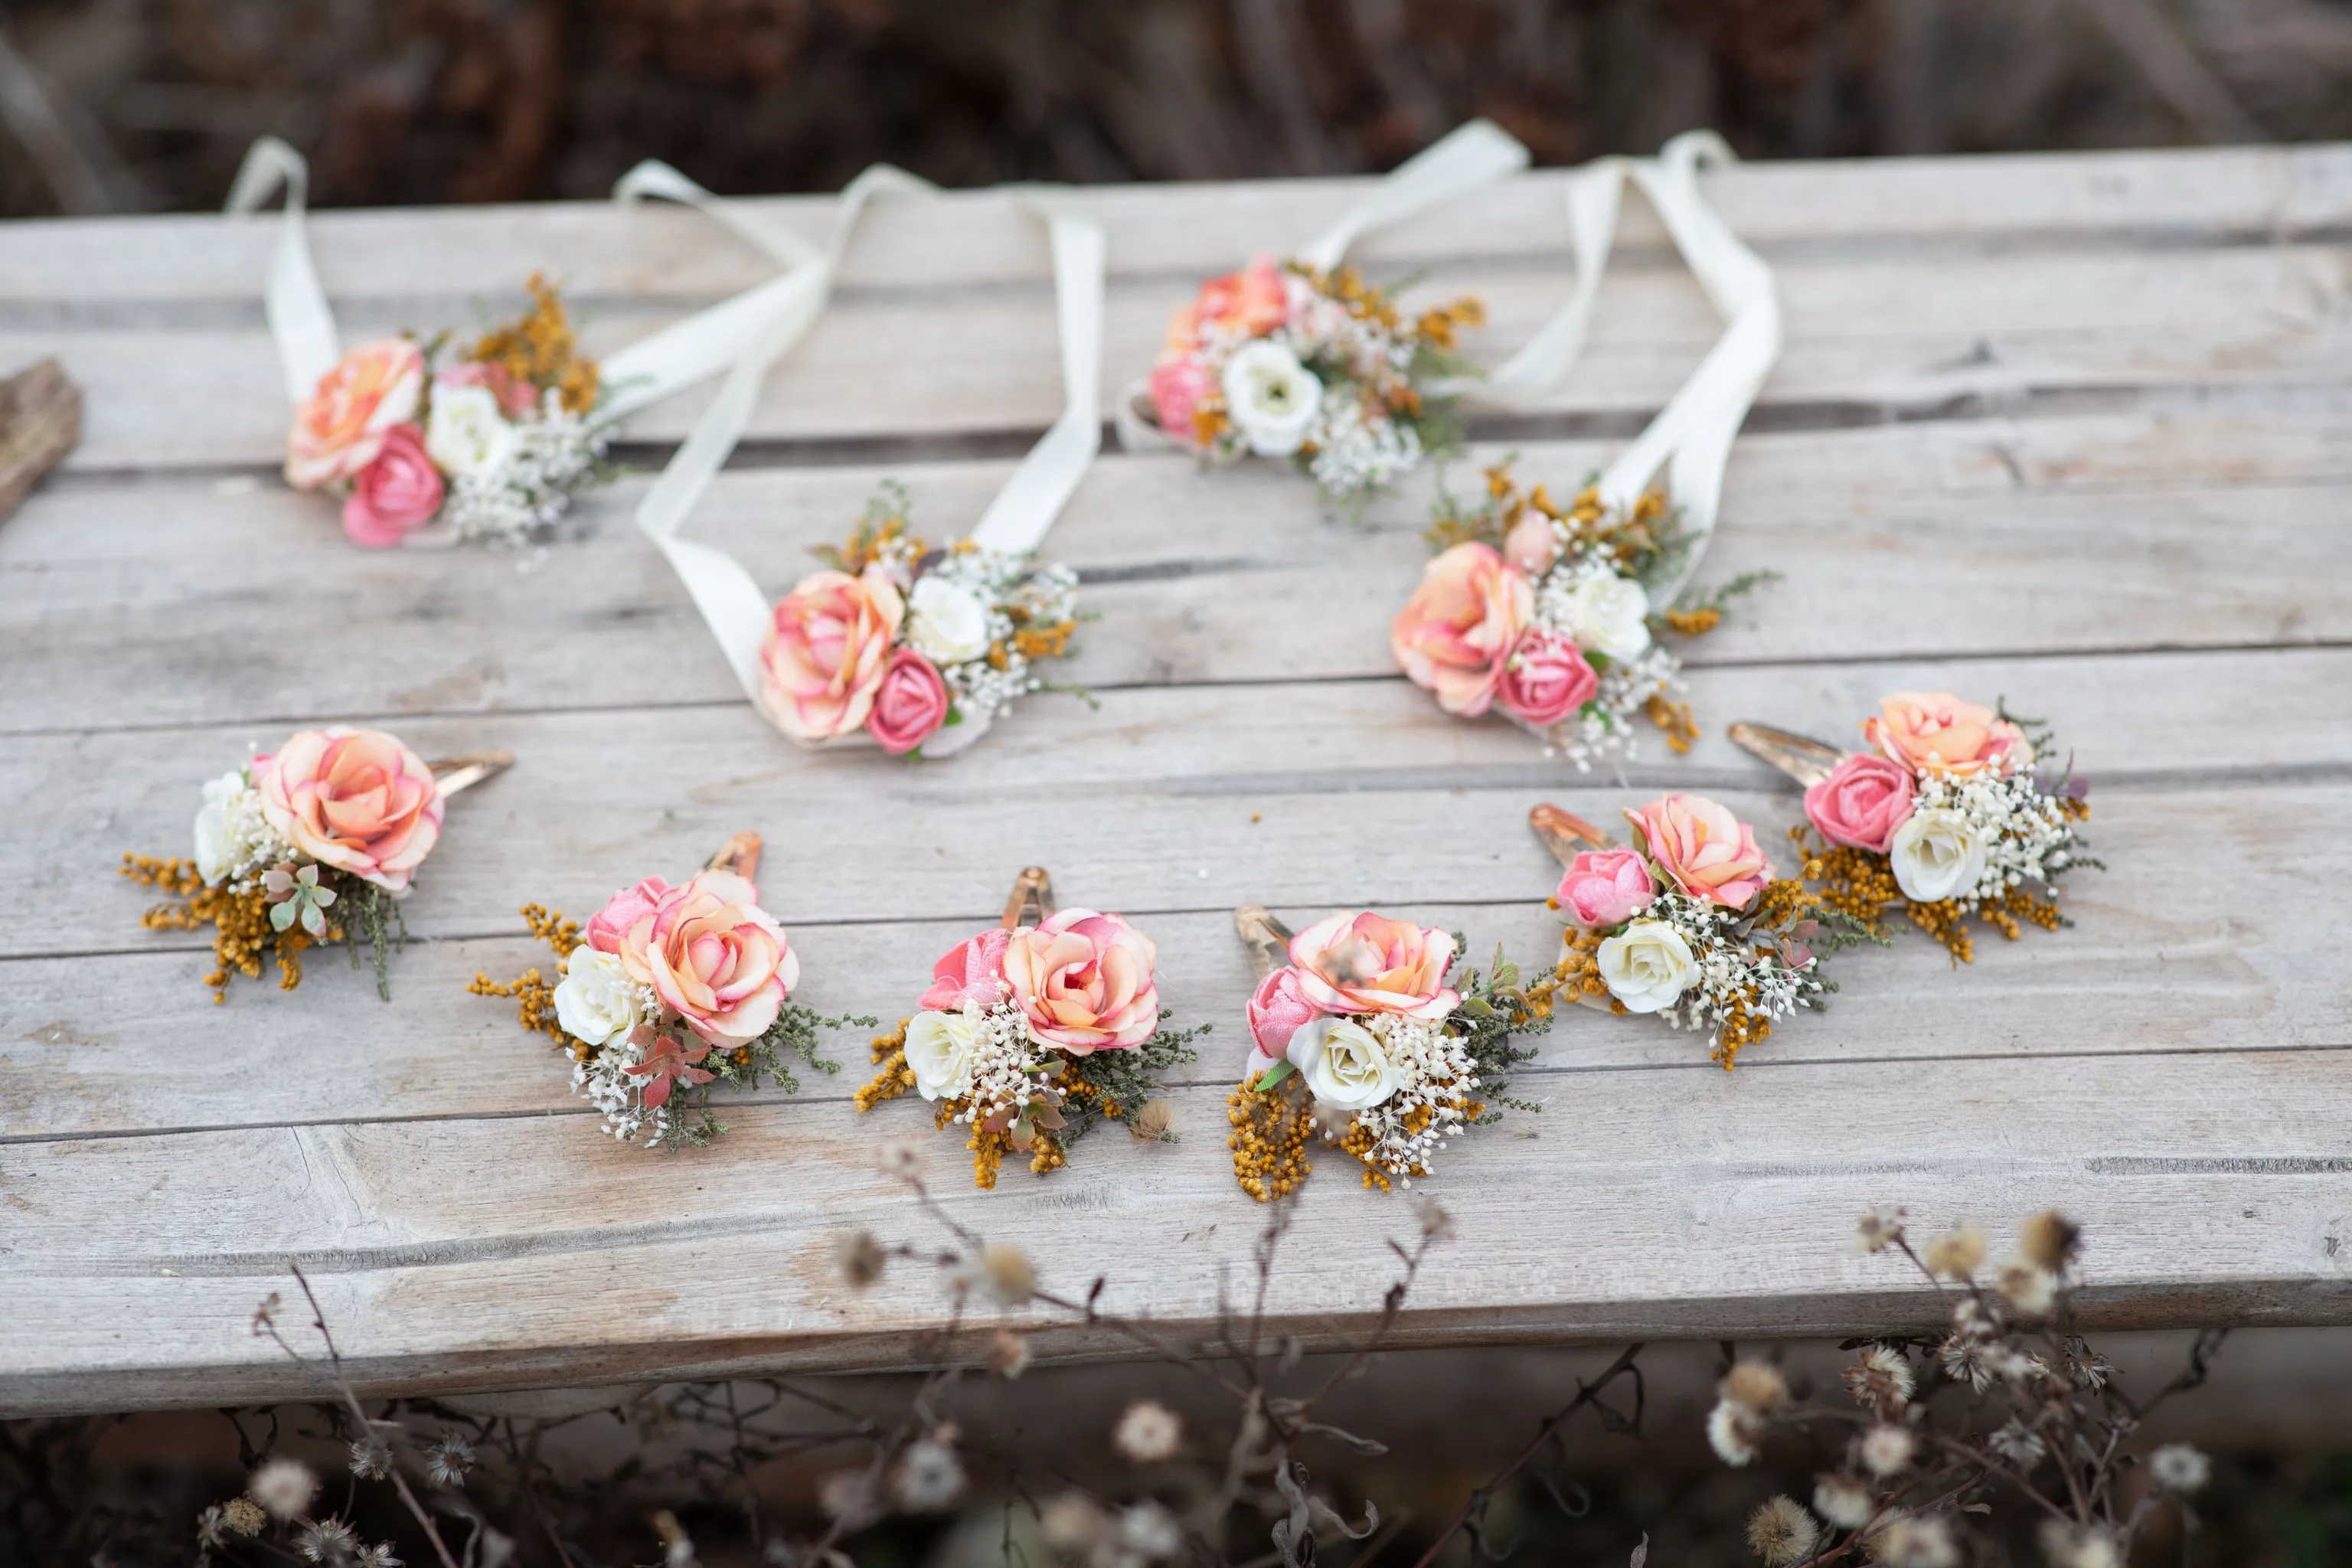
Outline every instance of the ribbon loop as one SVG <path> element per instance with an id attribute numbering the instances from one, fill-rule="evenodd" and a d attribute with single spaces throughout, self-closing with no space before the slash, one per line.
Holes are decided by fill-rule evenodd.
<path id="1" fill-rule="evenodd" d="M 289 144 L 276 136 L 265 135 L 253 142 L 240 166 L 224 207 L 227 215 L 243 216 L 257 211 L 282 188 L 285 194 L 283 216 L 271 253 L 265 283 L 264 308 L 290 401 L 299 406 L 341 358 L 337 326 L 308 248 L 305 221 L 308 188 L 307 162 Z"/>
<path id="2" fill-rule="evenodd" d="M 1395 168 L 1329 228 L 1299 253 L 1299 259 L 1325 272 L 1336 268 L 1353 242 L 1364 234 L 1402 221 L 1444 201 L 1525 170 L 1531 160 L 1526 147 L 1492 121 L 1481 119 L 1465 123 Z"/>

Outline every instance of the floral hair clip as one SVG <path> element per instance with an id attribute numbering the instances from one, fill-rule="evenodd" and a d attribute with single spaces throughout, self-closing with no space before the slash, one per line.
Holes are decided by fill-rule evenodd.
<path id="1" fill-rule="evenodd" d="M 1369 912 L 1331 916 L 1295 934 L 1260 904 L 1238 907 L 1234 923 L 1262 979 L 1247 1007 L 1253 1044 L 1243 1080 L 1229 1097 L 1230 1145 L 1238 1184 L 1263 1203 L 1295 1194 L 1310 1173 L 1306 1146 L 1315 1135 L 1360 1161 L 1366 1188 L 1429 1176 L 1433 1156 L 1465 1128 L 1497 1119 L 1497 1106 L 1533 1111 L 1540 1106 L 1507 1095 L 1509 1073 L 1537 1054 L 1510 1038 L 1548 1029 L 1554 984 L 1520 987 L 1518 971 L 1499 953 L 1484 973 L 1459 961 L 1460 937 Z"/>
<path id="2" fill-rule="evenodd" d="M 1832 985 L 1819 974 L 1819 955 L 1868 938 L 1860 923 L 1823 905 L 1798 881 L 1776 879 L 1751 827 L 1719 804 L 1696 795 L 1672 794 L 1624 816 L 1633 831 L 1633 848 L 1617 847 L 1601 829 L 1550 805 L 1532 808 L 1529 825 L 1565 869 L 1553 901 L 1570 921 L 1554 982 L 1563 996 L 1612 1012 L 1660 1016 L 1672 1026 L 1706 1033 L 1714 1059 L 1729 1071 L 1742 1049 L 1769 1036 L 1774 1020 L 1823 1005 Z"/>
<path id="3" fill-rule="evenodd" d="M 511 765 L 511 753 L 497 752 L 427 763 L 396 739 L 379 731 L 337 727 L 297 732 L 272 752 L 205 784 L 194 825 L 193 858 L 123 855 L 122 875 L 183 900 L 153 906 L 141 919 L 147 930 L 212 930 L 215 969 L 205 979 L 221 1003 L 234 973 L 258 979 L 265 959 L 277 963 L 282 990 L 293 991 L 302 979 L 301 953 L 311 946 L 352 940 L 355 968 L 362 939 L 373 951 L 380 994 L 387 1001 L 389 952 L 407 938 L 398 902 L 410 889 L 413 875 L 436 844 L 447 798 Z"/>
<path id="4" fill-rule="evenodd" d="M 1168 1031 L 1155 981 L 1156 945 L 1123 916 L 1082 909 L 1056 911 L 1049 876 L 1034 866 L 1020 873 L 999 928 L 978 933 L 939 960 L 917 1014 L 872 1043 L 877 1074 L 855 1097 L 861 1112 L 913 1090 L 935 1105 L 936 1125 L 966 1127 L 977 1186 L 992 1190 L 1006 1155 L 1027 1154 L 1032 1173 L 1042 1175 L 1066 1163 L 1068 1149 L 1102 1120 L 1122 1121 L 1143 1140 L 1171 1137 L 1164 1116 L 1150 1113 L 1158 1078 L 1197 1055 L 1190 1045 L 1209 1027 Z"/>
<path id="5" fill-rule="evenodd" d="M 480 541 L 512 544 L 547 536 L 578 489 L 612 476 L 605 450 L 625 416 L 725 369 L 741 354 L 746 335 L 797 307 L 799 292 L 772 281 L 639 341 L 600 363 L 580 353 L 559 292 L 534 271 L 527 285 L 533 305 L 520 320 L 494 326 L 454 352 L 447 331 L 424 341 L 402 334 L 344 349 L 305 239 L 308 164 L 287 142 L 264 136 L 250 148 L 226 205 L 231 215 L 253 212 L 282 188 L 285 212 L 268 272 L 264 303 L 294 411 L 283 473 L 292 487 L 341 495 L 344 530 L 356 544 L 371 547 Z M 615 185 L 616 201 L 657 195 L 703 207 L 788 268 L 803 266 L 820 254 L 799 237 L 757 225 L 663 164 L 646 163 Z"/>
<path id="6" fill-rule="evenodd" d="M 828 286 L 830 263 L 813 269 L 800 312 L 746 351 L 697 435 L 708 447 L 682 452 L 638 513 L 639 527 L 657 543 L 692 595 L 747 695 L 783 734 L 808 746 L 870 741 L 892 753 L 940 758 L 967 748 L 1019 697 L 1046 687 L 1034 663 L 1066 653 L 1076 624 L 1076 573 L 1034 563 L 1035 552 L 1100 447 L 1098 387 L 1106 247 L 1100 226 L 1070 194 L 1029 188 L 1019 198 L 1050 226 L 1066 405 L 965 537 L 934 547 L 908 535 L 907 492 L 894 485 L 876 501 L 843 549 L 816 552 L 827 564 L 772 604 L 743 566 L 715 547 L 678 537 L 686 518 L 747 421 L 765 367 L 814 320 Z M 835 255 L 867 196 L 879 192 L 928 193 L 931 186 L 880 165 L 854 181 L 832 247 Z"/>
<path id="7" fill-rule="evenodd" d="M 1524 492 L 1505 465 L 1487 469 L 1485 498 L 1468 508 L 1444 495 L 1428 537 L 1436 553 L 1391 631 L 1398 666 L 1448 712 L 1472 718 L 1496 710 L 1588 771 L 1596 760 L 1629 761 L 1636 752 L 1636 716 L 1646 714 L 1679 752 L 1697 736 L 1676 658 L 1656 640 L 1665 632 L 1696 637 L 1720 623 L 1727 599 L 1778 574 L 1745 574 L 1710 595 L 1687 599 L 1683 593 L 1713 531 L 1730 445 L 1780 349 L 1779 311 L 1770 271 L 1714 214 L 1696 191 L 1697 166 L 1730 156 L 1711 134 L 1678 136 L 1655 161 L 1616 160 L 1587 175 L 1607 197 L 1577 206 L 1582 249 L 1605 255 L 1615 218 L 1619 174 L 1643 187 L 1727 323 L 1721 338 L 1676 395 L 1633 444 L 1562 507 L 1538 484 Z"/>
<path id="8" fill-rule="evenodd" d="M 1733 741 L 1805 785 L 1804 809 L 1817 843 L 1801 827 L 1792 833 L 1807 858 L 1804 877 L 1822 887 L 1821 902 L 1879 931 L 1895 908 L 1961 963 L 1973 959 L 1972 918 L 2015 940 L 2026 923 L 2053 930 L 2068 922 L 2058 908 L 2058 878 L 2071 868 L 2101 864 L 2084 854 L 2077 826 L 2088 817 L 2088 781 L 2068 767 L 2046 787 L 2036 764 L 2053 750 L 2051 734 L 2038 725 L 1947 693 L 1896 692 L 1882 700 L 1879 714 L 1863 721 L 1868 752 L 1850 753 L 1822 742 L 1748 722 L 1729 727 Z"/>
<path id="9" fill-rule="evenodd" d="M 674 887 L 656 876 L 614 894 L 584 927 L 535 903 L 520 910 L 530 928 L 556 955 L 563 977 L 551 985 L 536 967 L 503 984 L 478 973 L 469 993 L 516 998 L 521 1026 L 553 1039 L 572 1060 L 574 1088 L 598 1110 L 614 1139 L 668 1150 L 709 1144 L 727 1130 L 709 1105 L 712 1085 L 755 1090 L 765 1077 L 788 1095 L 801 1087 L 784 1059 L 787 1051 L 824 1073 L 840 1068 L 817 1054 L 818 1029 L 875 1023 L 871 1018 L 826 1018 L 790 1001 L 801 967 L 781 926 L 758 905 L 759 834 L 737 833 L 688 883 Z"/>

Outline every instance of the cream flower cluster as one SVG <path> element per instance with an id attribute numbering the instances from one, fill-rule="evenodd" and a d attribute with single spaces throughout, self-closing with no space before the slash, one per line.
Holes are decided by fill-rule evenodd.
<path id="1" fill-rule="evenodd" d="M 1371 1135 L 1374 1142 L 1363 1158 L 1409 1187 L 1412 1173 L 1432 1171 L 1433 1158 L 1468 1121 L 1462 1106 L 1478 1088 L 1479 1072 L 1464 1042 L 1446 1029 L 1445 1019 L 1425 1022 L 1393 1014 L 1370 1015 L 1361 1025 L 1347 1023 L 1346 1026 L 1365 1037 L 1378 1054 L 1382 1079 L 1392 1086 L 1381 1101 L 1356 1110 L 1353 1124 Z M 1332 1105 L 1311 1068 L 1305 1074 L 1320 1104 Z M 1412 1130 L 1416 1111 L 1429 1112 L 1419 1131 Z"/>
<path id="2" fill-rule="evenodd" d="M 1061 625 L 1075 620 L 1078 580 L 1075 569 L 1061 565 L 1035 566 L 1030 554 L 975 548 L 950 552 L 916 584 L 908 603 L 908 641 L 935 664 L 966 721 L 987 722 L 1045 684 L 1016 641 L 1018 626 Z M 988 658 L 992 647 L 1001 646 L 1006 652 L 1001 668 Z"/>
<path id="3" fill-rule="evenodd" d="M 1791 969 L 1770 952 L 1753 948 L 1738 933 L 1741 912 L 1725 906 L 1664 890 L 1618 932 L 1601 942 L 1596 956 L 1601 976 L 1612 996 L 1631 1013 L 1657 1015 L 1672 1026 L 1715 1035 L 1736 1008 L 1772 1020 L 1811 1006 L 1828 989 L 1811 966 Z"/>
<path id="4" fill-rule="evenodd" d="M 907 1066 L 915 1073 L 917 1089 L 925 1100 L 965 1102 L 953 1121 L 976 1125 L 1001 1115 L 1019 1116 L 1036 1098 L 1055 1058 L 1033 1035 L 1023 1009 L 1009 997 L 989 1007 L 968 999 L 959 1010 L 929 1010 L 919 1013 L 907 1025 L 905 1045 Z"/>
<path id="5" fill-rule="evenodd" d="M 199 874 L 208 885 L 237 887 L 249 882 L 268 868 L 297 858 L 295 851 L 268 823 L 260 792 L 254 786 L 249 769 L 239 768 L 205 784 L 202 805 L 194 821 L 194 857 Z"/>
<path id="6" fill-rule="evenodd" d="M 519 544 L 562 520 L 572 493 L 592 480 L 607 451 L 614 422 L 607 417 L 568 412 L 554 390 L 544 392 L 538 410 L 528 419 L 508 423 L 489 388 L 478 385 L 436 390 L 428 420 L 425 450 L 449 479 L 441 517 L 462 540 Z"/>
<path id="7" fill-rule="evenodd" d="M 1928 775 L 1919 780 L 1912 815 L 1893 833 L 1888 853 L 1893 873 L 1905 896 L 1920 903 L 1953 900 L 1973 913 L 1983 901 L 1999 900 L 2011 889 L 2031 882 L 2045 885 L 2072 863 L 2076 833 L 2058 797 L 2042 793 L 2031 771 L 1998 776 L 1989 772 L 1963 777 Z"/>
<path id="8" fill-rule="evenodd" d="M 1652 699 L 1686 690 L 1678 659 L 1651 636 L 1648 593 L 1637 579 L 1621 574 L 1606 552 L 1588 542 L 1580 544 L 1573 531 L 1559 520 L 1548 520 L 1558 557 L 1534 585 L 1532 625 L 1604 658 L 1597 689 L 1590 702 L 1566 721 L 1543 731 L 1549 746 L 1566 756 L 1581 772 L 1590 772 L 1596 762 L 1627 763 L 1638 758 L 1639 721 Z"/>
<path id="9" fill-rule="evenodd" d="M 601 1112 L 605 1131 L 624 1143 L 643 1137 L 646 1148 L 659 1147 L 670 1108 L 648 1108 L 642 1100 L 646 1079 L 627 1070 L 643 1063 L 645 1052 L 631 1037 L 640 1024 L 658 1019 L 662 1007 L 654 988 L 631 982 L 619 957 L 582 944 L 564 961 L 564 977 L 554 989 L 552 998 L 561 1027 L 591 1050 L 574 1060 L 573 1089 Z"/>

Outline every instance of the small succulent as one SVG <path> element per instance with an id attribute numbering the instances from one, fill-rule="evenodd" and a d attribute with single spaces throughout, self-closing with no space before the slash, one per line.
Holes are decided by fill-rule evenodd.
<path id="1" fill-rule="evenodd" d="M 299 921 L 303 930 L 315 938 L 324 939 L 328 922 L 323 911 L 336 901 L 338 896 L 331 888 L 320 886 L 317 864 L 305 864 L 298 869 L 284 864 L 266 870 L 261 880 L 269 904 L 271 929 L 283 933 Z"/>

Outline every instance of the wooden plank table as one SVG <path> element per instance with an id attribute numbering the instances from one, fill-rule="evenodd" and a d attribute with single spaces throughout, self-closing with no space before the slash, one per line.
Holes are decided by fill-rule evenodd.
<path id="1" fill-rule="evenodd" d="M 1794 794 L 1720 739 L 1735 717 L 1843 735 L 1884 689 L 1949 686 L 2054 718 L 2096 785 L 2093 843 L 2111 869 L 2071 879 L 2074 931 L 2000 943 L 1957 973 L 1924 941 L 1844 956 L 1835 1010 L 1790 1024 L 1726 1076 L 1688 1036 L 1591 1014 L 1566 1018 L 1523 1083 L 1547 1108 L 1456 1144 L 1433 1184 L 1459 1226 L 1401 1325 L 1402 1343 L 1854 1332 L 1924 1321 L 1898 1272 L 1842 1247 L 1865 1205 L 1994 1226 L 2060 1202 L 2090 1227 L 2091 1313 L 2107 1326 L 2352 1321 L 2352 148 L 1753 166 L 1707 177 L 1710 197 L 1779 269 L 1790 344 L 1735 457 L 1708 579 L 1769 564 L 1787 575 L 1689 658 L 1706 740 L 1685 759 L 1656 748 L 1624 780 L 1580 779 L 1503 724 L 1452 722 L 1392 671 L 1384 628 L 1419 572 L 1425 483 L 1346 525 L 1319 520 L 1300 480 L 1265 468 L 1202 476 L 1181 456 L 1106 456 L 1051 539 L 1099 613 L 1073 667 L 1102 708 L 1039 697 L 961 760 L 927 766 L 791 748 L 744 704 L 681 591 L 625 522 L 642 479 L 589 499 L 593 537 L 536 553 L 353 552 L 324 504 L 276 481 L 285 411 L 257 298 L 270 226 L 194 216 L 21 224 L 0 230 L 0 367 L 54 351 L 89 392 L 86 442 L 0 538 L 0 1414 L 251 1401 L 310 1391 L 247 1321 L 300 1262 L 366 1388 L 437 1392 L 900 1363 L 942 1297 L 912 1276 L 854 1297 L 832 1275 L 830 1235 L 932 1238 L 871 1152 L 929 1121 L 912 1105 L 853 1115 L 855 1060 L 795 1100 L 732 1100 L 719 1148 L 667 1158 L 603 1138 L 555 1057 L 463 983 L 532 961 L 514 908 L 535 898 L 583 915 L 625 880 L 692 866 L 738 827 L 766 834 L 765 901 L 793 930 L 813 1006 L 899 1016 L 936 953 L 993 916 L 1021 864 L 1047 862 L 1065 899 L 1128 911 L 1160 938 L 1166 999 L 1221 1031 L 1175 1091 L 1181 1145 L 1098 1136 L 1068 1171 L 971 1193 L 957 1142 L 933 1138 L 930 1171 L 965 1221 L 1029 1247 L 1049 1282 L 1181 1327 L 1206 1324 L 1262 1215 L 1234 1186 L 1221 1141 L 1250 974 L 1226 911 L 1254 898 L 1289 916 L 1378 904 L 1540 956 L 1556 942 L 1549 860 L 1522 821 L 1539 798 L 1598 817 L 1665 786 L 1706 789 L 1776 830 L 1797 819 Z M 779 590 L 894 476 L 929 529 L 964 528 L 1059 401 L 1044 240 L 1011 201 L 979 193 L 882 209 L 855 241 L 835 309 L 767 387 L 752 440 L 691 524 Z M 297 994 L 247 984 L 211 1006 L 201 942 L 137 928 L 143 895 L 113 877 L 122 849 L 181 853 L 200 781 L 299 724 L 385 723 L 428 754 L 507 746 L 519 765 L 460 804 L 414 899 L 390 1006 L 339 962 L 318 962 Z M 688 214 L 575 206 L 321 216 L 314 246 L 347 330 L 467 321 L 538 266 L 561 274 L 605 348 L 759 278 L 762 265 Z M 1633 430 L 1706 347 L 1714 318 L 1637 203 L 1582 366 L 1545 408 L 1476 430 L 1538 477 L 1579 477 Z M 1318 227 L 1356 187 L 1318 183 L 1097 192 L 1110 239 L 1108 381 L 1139 371 L 1198 277 Z M 1563 295 L 1560 176 L 1534 173 L 1363 248 L 1368 267 L 1486 292 L 1497 358 Z M 1272 1306 L 1313 1345 L 1366 1326 L 1411 1214 L 1328 1161 L 1308 1189 Z M 635 438 L 675 437 L 700 405 L 692 393 L 638 419 Z M 1041 1352 L 1116 1354 L 1103 1332 L 1059 1327 Z M 772 204 L 814 236 L 828 201 Z"/>

